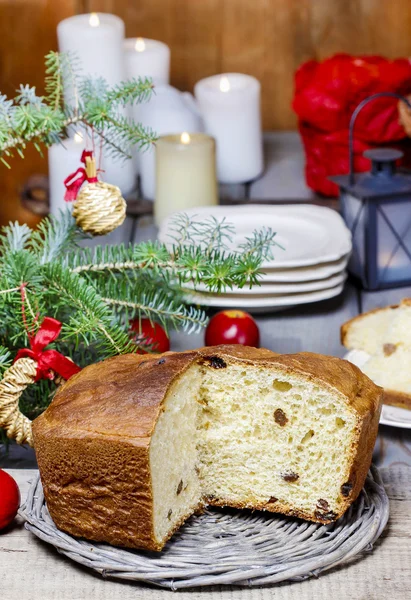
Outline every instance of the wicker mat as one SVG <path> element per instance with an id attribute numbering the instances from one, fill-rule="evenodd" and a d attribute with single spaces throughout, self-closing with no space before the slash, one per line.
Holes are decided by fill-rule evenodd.
<path id="1" fill-rule="evenodd" d="M 26 522 L 25 527 L 40 539 L 50 544 L 67 557 L 108 577 L 152 584 L 172 589 L 178 589 L 219 584 L 234 584 L 244 586 L 258 586 L 286 581 L 297 581 L 318 575 L 323 571 L 350 561 L 361 552 L 372 550 L 372 545 L 381 534 L 389 518 L 389 503 L 378 469 L 372 466 L 360 496 L 343 517 L 333 524 L 319 525 L 270 513 L 221 509 L 209 509 L 203 515 L 191 517 L 160 553 L 151 553 L 120 548 L 75 538 L 57 529 L 48 512 L 39 476 L 32 483 L 25 503 L 19 511 Z"/>

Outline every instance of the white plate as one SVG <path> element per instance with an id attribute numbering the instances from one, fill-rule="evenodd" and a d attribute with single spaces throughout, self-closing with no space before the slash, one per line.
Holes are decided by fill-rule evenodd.
<path id="1" fill-rule="evenodd" d="M 381 424 L 407 429 L 411 429 L 411 411 L 404 409 L 388 405 L 383 405 L 380 420 Z M 362 368 L 371 356 L 363 350 L 351 350 L 343 357 L 360 368 Z"/>
<path id="2" fill-rule="evenodd" d="M 290 295 L 288 294 L 317 291 L 334 287 L 341 284 L 346 280 L 347 276 L 345 272 L 343 272 L 326 279 L 297 283 L 280 283 L 276 284 L 266 283 L 265 279 L 261 280 L 261 285 L 252 287 L 251 289 L 246 287 L 242 288 L 235 287 L 226 291 L 224 295 L 229 296 L 233 295 L 240 296 L 268 296 L 280 294 Z M 199 284 L 196 290 L 202 293 L 207 293 L 207 287 L 203 284 Z M 190 285 L 185 286 L 190 290 L 194 288 Z"/>
<path id="3" fill-rule="evenodd" d="M 312 205 L 247 205 L 243 206 L 229 206 L 201 207 L 183 212 L 201 222 L 211 217 L 220 220 L 224 219 L 235 227 L 235 233 L 229 246 L 234 250 L 255 230 L 268 227 L 277 233 L 275 240 L 284 250 L 278 247 L 273 248 L 275 260 L 265 263 L 263 267 L 272 269 L 308 266 L 335 261 L 340 259 L 351 251 L 351 235 L 343 220 L 337 212 L 329 208 Z M 173 241 L 170 236 L 173 214 L 162 223 L 158 237 L 161 242 L 171 245 Z"/>
<path id="4" fill-rule="evenodd" d="M 284 310 L 296 305 L 316 302 L 334 297 L 340 294 L 343 290 L 344 284 L 342 284 L 325 290 L 296 294 L 283 295 L 283 294 L 267 296 L 268 295 L 251 296 L 223 294 L 219 295 L 207 294 L 191 294 L 186 296 L 190 302 L 206 306 L 218 308 L 231 308 L 246 309 L 251 312 L 268 312 L 278 310 Z"/>
<path id="5" fill-rule="evenodd" d="M 314 265 L 306 267 L 286 269 L 275 269 L 265 268 L 264 271 L 262 281 L 269 283 L 294 283 L 325 279 L 342 272 L 346 269 L 350 255 L 348 254 L 342 258 L 333 262 Z"/>

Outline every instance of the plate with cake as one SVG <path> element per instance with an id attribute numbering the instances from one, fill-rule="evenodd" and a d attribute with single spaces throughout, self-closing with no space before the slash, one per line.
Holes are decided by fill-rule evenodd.
<path id="1" fill-rule="evenodd" d="M 343 325 L 341 329 L 341 340 L 343 344 L 349 351 L 345 358 L 355 364 L 378 385 L 384 388 L 383 407 L 380 421 L 382 424 L 411 429 L 411 339 L 410 335 L 411 327 L 411 298 L 404 298 L 400 304 L 375 309 L 357 316 Z"/>

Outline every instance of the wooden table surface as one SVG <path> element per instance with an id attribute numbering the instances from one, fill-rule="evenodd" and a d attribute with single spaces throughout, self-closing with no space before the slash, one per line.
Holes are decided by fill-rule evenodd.
<path id="1" fill-rule="evenodd" d="M 372 553 L 354 562 L 348 567 L 339 568 L 305 582 L 254 589 L 219 587 L 194 591 L 171 592 L 143 586 L 104 580 L 68 560 L 24 530 L 21 522 L 0 535 L 0 588 L 4 597 L 22 600 L 90 600 L 188 597 L 205 600 L 221 598 L 263 600 L 274 597 L 280 599 L 331 599 L 339 597 L 357 600 L 390 598 L 396 600 L 411 599 L 411 430 L 381 426 L 374 454 L 374 462 L 381 469 L 391 502 L 391 516 L 388 528 Z M 338 298 L 258 317 L 263 346 L 279 352 L 311 351 L 342 357 L 346 353 L 339 340 L 339 331 L 341 323 L 361 312 L 380 306 L 397 303 L 401 298 L 411 294 L 411 288 L 369 293 L 361 292 L 348 282 L 342 294 Z M 246 194 L 250 197 L 266 199 L 270 188 L 272 198 L 277 191 L 279 200 L 301 198 L 312 201 L 312 194 L 302 184 L 301 159 L 297 137 L 281 134 L 266 137 L 267 153 L 272 159 L 264 178 L 246 190 L 241 185 L 230 191 L 232 196 L 239 197 Z M 0 467 L 8 469 L 17 480 L 24 495 L 36 464 L 33 450 L 12 445 L 7 456 L 0 454 Z M 138 224 L 128 217 L 123 226 L 106 237 L 109 242 L 138 241 L 151 238 L 156 234 L 150 218 L 141 219 Z M 179 350 L 203 346 L 203 334 L 187 336 L 177 332 L 172 334 L 172 349 Z M 284 170 L 289 184 L 283 179 Z"/>

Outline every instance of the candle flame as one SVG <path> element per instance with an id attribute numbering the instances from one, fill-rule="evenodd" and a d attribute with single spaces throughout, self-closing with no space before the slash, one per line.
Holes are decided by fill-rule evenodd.
<path id="1" fill-rule="evenodd" d="M 220 79 L 220 91 L 223 92 L 228 92 L 230 89 L 230 83 L 228 77 L 224 75 Z"/>
<path id="2" fill-rule="evenodd" d="M 83 142 L 83 136 L 80 132 L 76 132 L 74 135 L 74 140 L 76 143 L 80 143 Z"/>
<path id="3" fill-rule="evenodd" d="M 145 51 L 146 47 L 146 45 L 144 39 L 140 37 L 136 38 L 135 49 L 137 52 L 141 52 Z"/>
<path id="4" fill-rule="evenodd" d="M 182 144 L 189 144 L 191 140 L 190 136 L 187 132 L 183 132 L 180 139 Z"/>
<path id="5" fill-rule="evenodd" d="M 92 27 L 97 27 L 100 25 L 100 21 L 99 17 L 97 13 L 94 12 L 90 14 L 89 21 L 89 25 Z"/>

